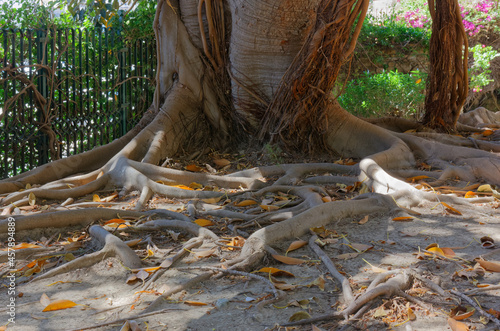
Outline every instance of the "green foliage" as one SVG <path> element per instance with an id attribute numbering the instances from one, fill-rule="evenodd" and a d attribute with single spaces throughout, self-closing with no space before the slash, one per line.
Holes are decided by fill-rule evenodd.
<path id="1" fill-rule="evenodd" d="M 135 10 L 131 11 L 123 20 L 123 31 L 127 39 L 132 40 L 148 37 L 154 37 L 153 26 L 153 21 L 155 16 L 157 1 L 153 0 L 139 0 Z"/>
<path id="2" fill-rule="evenodd" d="M 472 65 L 469 70 L 470 86 L 473 90 L 473 92 L 478 92 L 482 91 L 482 88 L 486 86 L 494 80 L 490 77 L 491 72 L 490 67 L 491 60 L 492 60 L 496 57 L 500 56 L 500 54 L 490 46 L 487 46 L 478 44 L 471 48 L 469 48 L 469 52 L 473 55 L 474 60 Z"/>
<path id="3" fill-rule="evenodd" d="M 341 96 L 337 97 L 340 105 L 347 110 L 357 116 L 366 117 L 375 117 L 389 115 L 408 117 L 415 117 L 419 115 L 424 107 L 425 94 L 424 96 L 426 75 L 416 70 L 410 74 L 404 74 L 397 71 L 386 71 L 379 74 L 371 74 L 367 71 L 361 76 L 348 82 Z M 334 93 L 338 93 L 341 89 L 340 85 Z"/>
<path id="4" fill-rule="evenodd" d="M 379 18 L 371 16 L 367 17 L 363 25 L 358 41 L 360 43 L 365 47 L 372 48 L 379 46 L 390 47 L 397 45 L 419 44 L 422 46 L 428 46 L 430 38 L 430 31 L 416 27 L 408 26 L 404 21 L 398 20 L 395 14 L 390 15 L 385 15 Z"/>

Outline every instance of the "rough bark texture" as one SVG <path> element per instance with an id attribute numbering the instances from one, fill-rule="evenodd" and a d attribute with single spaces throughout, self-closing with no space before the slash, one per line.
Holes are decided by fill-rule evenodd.
<path id="1" fill-rule="evenodd" d="M 459 5 L 457 0 L 432 1 L 432 0 L 428 3 L 432 19 L 432 33 L 430 43 L 430 59 L 429 84 L 425 102 L 425 113 L 422 124 L 442 132 L 454 132 L 468 92 L 468 42 L 463 24 Z"/>

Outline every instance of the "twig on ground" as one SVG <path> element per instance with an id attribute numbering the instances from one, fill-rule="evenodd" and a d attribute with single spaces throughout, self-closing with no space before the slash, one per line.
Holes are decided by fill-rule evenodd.
<path id="1" fill-rule="evenodd" d="M 499 327 L 500 327 L 500 320 L 485 311 L 473 300 L 464 294 L 458 291 L 452 289 L 452 290 L 449 291 L 456 296 L 457 296 L 466 301 L 478 311 L 481 315 L 485 317 L 491 321 Z"/>
<path id="2" fill-rule="evenodd" d="M 309 241 L 309 246 L 318 256 L 322 261 L 332 276 L 334 276 L 337 280 L 342 285 L 342 289 L 344 297 L 346 303 L 349 304 L 354 300 L 354 298 L 351 287 L 347 278 L 346 278 L 341 274 L 337 270 L 331 259 L 326 254 L 315 242 L 318 238 L 317 235 L 312 235 Z"/>

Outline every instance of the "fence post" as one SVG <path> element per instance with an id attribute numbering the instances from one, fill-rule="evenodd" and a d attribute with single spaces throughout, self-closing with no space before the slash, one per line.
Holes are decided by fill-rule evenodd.
<path id="1" fill-rule="evenodd" d="M 37 45 L 37 64 L 44 66 L 37 71 L 38 83 L 38 90 L 43 97 L 47 100 L 49 94 L 48 91 L 48 76 L 46 66 L 48 62 L 47 55 L 48 57 L 47 46 L 47 31 L 44 29 L 38 29 L 36 41 Z M 48 138 L 46 134 L 42 132 L 39 132 L 38 146 L 39 154 L 39 166 L 48 162 L 48 149 Z M 37 114 L 38 121 L 41 123 L 45 123 L 45 117 L 47 113 L 48 101 L 43 106 L 43 110 L 38 109 Z"/>
<path id="2" fill-rule="evenodd" d="M 119 77 L 120 85 L 118 91 L 119 96 L 118 96 L 121 121 L 120 122 L 120 130 L 121 136 L 124 136 L 127 132 L 128 105 L 127 100 L 126 77 L 126 61 L 128 50 L 129 49 L 125 47 L 120 49 L 119 54 Z"/>

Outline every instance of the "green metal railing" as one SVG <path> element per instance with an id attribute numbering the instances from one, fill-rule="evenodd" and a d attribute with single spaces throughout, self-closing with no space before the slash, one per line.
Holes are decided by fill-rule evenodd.
<path id="1" fill-rule="evenodd" d="M 55 159 L 79 153 L 107 143 L 123 135 L 138 122 L 151 103 L 155 87 L 156 45 L 154 40 L 137 40 L 133 42 L 124 42 L 118 33 L 111 29 L 100 29 L 86 30 L 74 29 L 24 30 L 0 30 L 0 66 L 2 70 L 0 78 L 0 177 L 5 178 L 31 169 Z"/>

